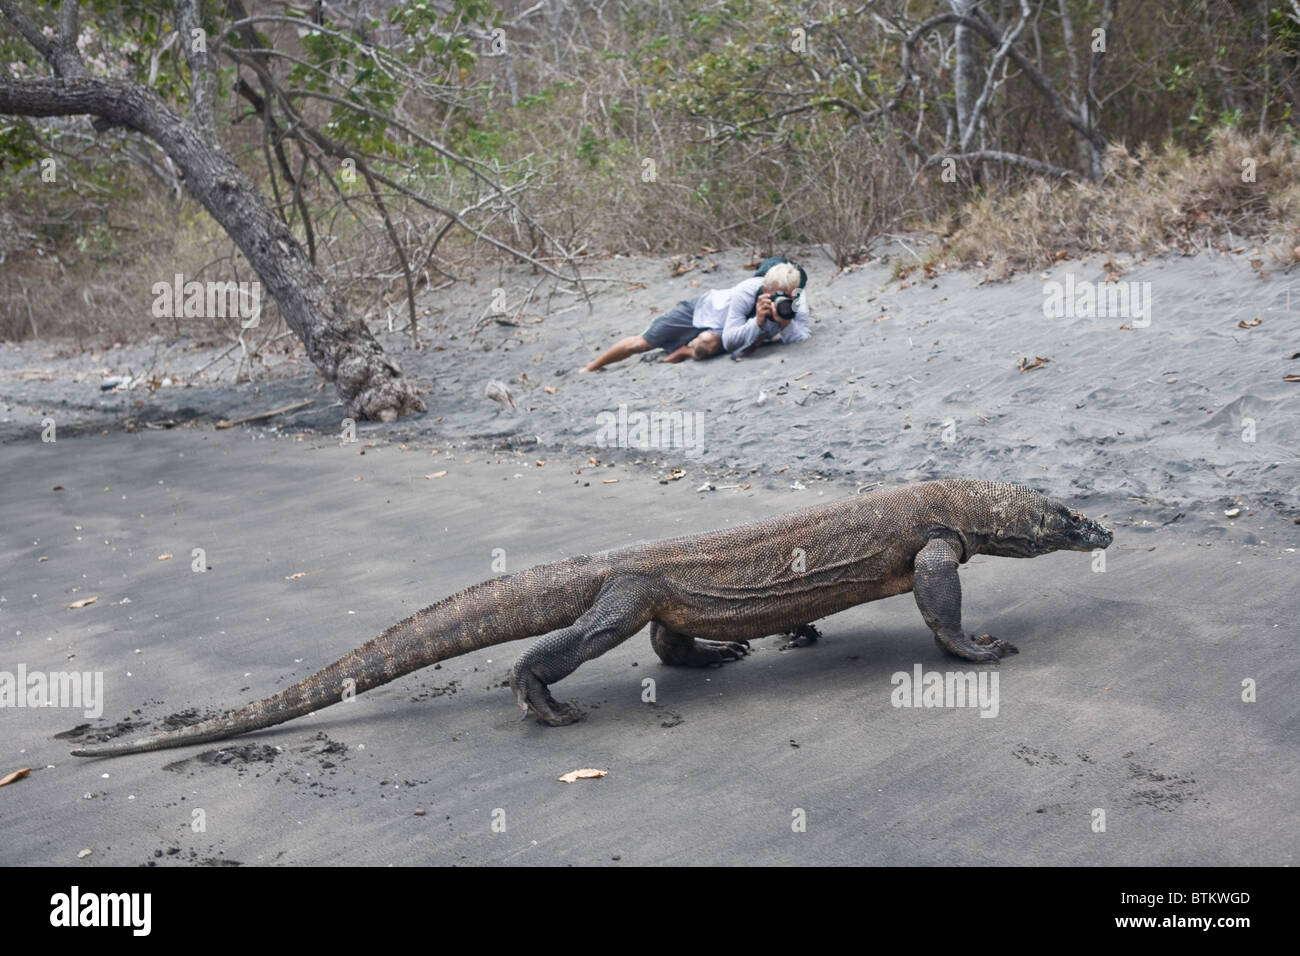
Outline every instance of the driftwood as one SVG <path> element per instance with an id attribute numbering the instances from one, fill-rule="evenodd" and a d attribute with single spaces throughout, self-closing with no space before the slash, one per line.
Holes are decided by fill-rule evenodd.
<path id="1" fill-rule="evenodd" d="M 215 425 L 216 429 L 227 429 L 237 425 L 269 418 L 304 408 L 312 404 L 314 400 L 309 399 L 267 411 L 233 420 L 221 420 Z"/>

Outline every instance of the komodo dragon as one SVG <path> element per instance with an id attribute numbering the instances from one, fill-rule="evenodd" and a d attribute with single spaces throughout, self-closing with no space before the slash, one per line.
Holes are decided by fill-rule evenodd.
<path id="1" fill-rule="evenodd" d="M 581 719 L 580 710 L 554 700 L 547 687 L 651 624 L 650 643 L 667 664 L 704 666 L 737 659 L 748 652 L 747 640 L 788 631 L 808 632 L 813 621 L 859 604 L 910 591 L 940 647 L 952 655 L 976 662 L 993 661 L 1017 649 L 988 635 L 973 638 L 962 630 L 958 565 L 978 554 L 1028 558 L 1059 550 L 1087 551 L 1110 546 L 1112 532 L 1061 503 L 1024 486 L 969 480 L 936 480 L 871 492 L 728 529 L 639 544 L 547 564 L 480 583 L 419 611 L 312 676 L 263 700 L 178 730 L 72 751 L 77 756 L 108 756 L 149 751 L 228 738 L 291 720 L 434 663 L 508 641 L 542 634 L 514 663 L 509 678 L 520 708 L 555 726 Z"/>

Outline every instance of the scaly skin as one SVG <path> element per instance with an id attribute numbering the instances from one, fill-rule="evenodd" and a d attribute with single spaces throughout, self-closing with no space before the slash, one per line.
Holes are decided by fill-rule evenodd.
<path id="1" fill-rule="evenodd" d="M 547 687 L 651 624 L 651 645 L 665 663 L 700 667 L 738 659 L 748 652 L 747 640 L 786 631 L 815 640 L 811 622 L 861 603 L 913 591 L 923 618 L 944 651 L 969 661 L 995 661 L 1017 649 L 988 635 L 973 638 L 962 630 L 958 566 L 977 554 L 1028 558 L 1058 550 L 1090 551 L 1111 544 L 1110 530 L 1025 486 L 956 479 L 918 483 L 856 496 L 734 528 L 636 545 L 545 565 L 476 585 L 416 613 L 312 676 L 268 698 L 180 730 L 73 751 L 77 756 L 111 756 L 213 741 L 276 725 L 445 659 L 525 637 L 541 635 L 514 663 L 509 678 L 520 708 L 555 726 L 570 723 L 583 716 L 575 707 L 555 701 Z"/>

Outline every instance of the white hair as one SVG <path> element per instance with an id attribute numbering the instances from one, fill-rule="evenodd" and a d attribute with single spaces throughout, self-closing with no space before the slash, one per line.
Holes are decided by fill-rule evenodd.
<path id="1" fill-rule="evenodd" d="M 797 268 L 789 263 L 778 263 L 770 268 L 763 278 L 763 288 L 766 293 L 778 288 L 788 289 L 792 291 L 798 289 L 800 282 L 800 274 Z"/>

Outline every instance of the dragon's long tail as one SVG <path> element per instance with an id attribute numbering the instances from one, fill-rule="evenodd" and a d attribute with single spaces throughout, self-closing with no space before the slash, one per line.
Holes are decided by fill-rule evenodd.
<path id="1" fill-rule="evenodd" d="M 132 754 L 218 740 L 276 725 L 323 708 L 441 660 L 570 625 L 590 607 L 604 581 L 606 566 L 599 558 L 582 556 L 486 581 L 451 596 L 412 615 L 315 674 L 267 698 L 194 725 L 133 740 L 86 747 L 72 751 L 73 755 L 90 757 Z"/>

